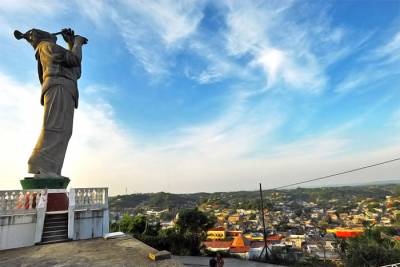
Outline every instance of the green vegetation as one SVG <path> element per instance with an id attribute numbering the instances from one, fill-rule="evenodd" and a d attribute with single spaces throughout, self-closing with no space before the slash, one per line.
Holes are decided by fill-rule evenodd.
<path id="1" fill-rule="evenodd" d="M 201 236 L 199 235 L 204 235 L 207 230 L 213 227 L 216 222 L 215 217 L 211 215 L 207 215 L 204 213 L 195 209 L 185 209 L 179 213 L 178 219 L 176 223 L 176 226 L 180 233 L 186 234 L 187 233 L 196 235 Z"/>
<path id="2" fill-rule="evenodd" d="M 344 254 L 344 259 L 348 266 L 380 266 L 400 262 L 400 241 L 394 239 L 393 235 L 399 235 L 400 229 L 385 227 L 374 227 L 366 230 L 363 235 L 356 238 L 353 238 L 346 241 L 342 242 L 341 247 Z"/>
<path id="3" fill-rule="evenodd" d="M 121 231 L 125 233 L 130 234 L 147 244 L 159 250 L 167 250 L 176 255 L 199 255 L 201 241 L 205 239 L 207 230 L 215 224 L 215 217 L 206 214 L 196 209 L 183 209 L 180 213 L 176 222 L 175 227 L 167 229 L 160 229 L 160 225 L 151 221 L 142 215 L 132 216 L 125 214 L 123 216 L 117 223 L 111 225 L 111 231 Z"/>
<path id="4" fill-rule="evenodd" d="M 137 213 L 143 210 L 148 209 L 155 208 L 159 210 L 165 209 L 169 209 L 169 214 L 163 215 L 171 219 L 179 210 L 199 207 L 203 209 L 208 206 L 221 209 L 225 208 L 238 209 L 236 208 L 249 209 L 259 209 L 259 191 L 239 191 L 237 192 L 197 193 L 191 194 L 174 194 L 162 192 L 156 193 L 141 194 L 121 195 L 110 198 L 110 206 L 113 211 L 132 211 L 132 213 Z M 315 188 L 299 188 L 288 190 L 276 191 L 266 190 L 263 192 L 265 200 L 264 206 L 269 209 L 281 209 L 271 204 L 280 201 L 290 203 L 294 208 L 301 201 L 313 202 L 320 208 L 325 208 L 340 207 L 339 212 L 347 212 L 357 207 L 356 203 L 369 198 L 376 200 L 383 200 L 388 195 L 398 195 L 400 188 L 400 184 L 390 184 L 386 185 L 352 186 Z M 371 200 L 371 208 L 377 207 Z"/>
<path id="5" fill-rule="evenodd" d="M 393 196 L 391 211 L 399 209 L 400 203 L 396 197 L 400 191 L 400 184 L 356 186 L 317 188 L 300 188 L 276 191 L 267 190 L 263 191 L 264 199 L 264 206 L 273 217 L 268 217 L 268 223 L 277 231 L 302 234 L 305 230 L 300 227 L 309 221 L 323 232 L 327 228 L 362 223 L 367 230 L 359 237 L 346 240 L 340 242 L 340 253 L 347 266 L 378 266 L 400 261 L 400 241 L 396 240 L 394 236 L 400 236 L 400 214 L 396 213 L 385 213 L 390 209 L 389 202 L 386 202 L 386 196 Z M 225 214 L 225 219 L 232 214 L 241 212 L 235 209 L 255 210 L 259 208 L 259 191 L 240 191 L 238 192 L 227 192 L 184 194 L 155 193 L 147 194 L 136 194 L 124 196 L 118 196 L 110 198 L 110 206 L 115 213 L 116 220 L 119 214 L 125 214 L 118 222 L 113 224 L 111 230 L 129 233 L 151 246 L 161 250 L 167 250 L 176 255 L 200 255 L 200 242 L 206 238 L 206 230 L 212 227 L 217 221 L 213 214 Z M 285 264 L 297 262 L 298 266 L 321 266 L 321 258 L 306 257 L 304 262 L 298 261 L 298 251 L 289 251 L 286 247 L 284 251 L 274 251 L 276 260 L 281 257 Z M 174 228 L 161 229 L 159 221 L 175 222 Z M 373 226 L 380 223 L 381 219 L 389 220 L 393 228 Z M 246 214 L 246 220 L 253 220 L 259 217 L 257 213 L 250 211 L 250 215 Z M 242 228 L 252 230 L 254 227 L 245 221 L 239 221 Z M 147 216 L 137 215 L 133 217 L 126 214 L 141 214 L 148 210 Z M 360 219 L 367 215 L 367 219 Z M 289 259 L 289 255 L 296 257 Z"/>

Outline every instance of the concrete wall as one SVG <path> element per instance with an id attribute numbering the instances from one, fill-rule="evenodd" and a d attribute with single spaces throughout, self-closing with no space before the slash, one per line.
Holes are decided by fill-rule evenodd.
<path id="1" fill-rule="evenodd" d="M 4 215 L 0 216 L 0 250 L 22 247 L 35 245 L 36 218 L 36 214 L 24 214 L 22 215 Z"/>
<path id="2" fill-rule="evenodd" d="M 108 229 L 105 229 L 105 223 L 108 216 L 103 216 L 106 211 L 108 214 L 108 210 L 100 209 L 102 210 L 89 210 L 75 211 L 74 218 L 74 233 L 73 240 L 87 239 L 101 237 L 106 233 L 108 233 Z M 108 219 L 107 224 L 108 226 Z"/>

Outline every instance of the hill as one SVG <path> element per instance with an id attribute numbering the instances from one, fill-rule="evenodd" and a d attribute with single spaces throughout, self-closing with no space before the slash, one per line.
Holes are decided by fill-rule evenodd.
<path id="1" fill-rule="evenodd" d="M 235 192 L 219 192 L 209 193 L 175 194 L 163 192 L 125 195 L 121 195 L 110 197 L 110 209 L 120 211 L 127 210 L 138 211 L 151 209 L 160 210 L 168 209 L 171 211 L 176 211 L 180 209 L 207 205 L 216 208 L 232 208 L 257 209 L 259 201 L 259 191 L 239 191 Z M 388 195 L 400 195 L 400 184 L 386 184 L 384 185 L 373 185 L 351 186 L 311 188 L 300 188 L 284 190 L 268 190 L 262 191 L 267 205 L 281 201 L 288 203 L 309 202 L 315 203 L 322 208 L 328 208 L 333 199 L 336 206 L 348 206 L 362 200 L 367 198 L 376 199 L 383 199 Z"/>

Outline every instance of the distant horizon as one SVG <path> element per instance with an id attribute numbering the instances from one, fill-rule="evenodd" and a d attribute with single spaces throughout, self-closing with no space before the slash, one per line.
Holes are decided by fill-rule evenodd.
<path id="1" fill-rule="evenodd" d="M 290 190 L 303 189 L 310 189 L 323 188 L 348 187 L 371 186 L 385 186 L 393 184 L 400 184 L 400 177 L 399 179 L 379 181 L 379 180 L 364 183 L 350 184 L 338 184 L 315 186 L 305 186 L 291 187 L 275 190 L 278 191 Z M 124 194 L 110 195 L 112 197 L 118 196 L 122 196 L 136 194 L 155 194 L 159 193 L 176 194 L 199 194 L 206 193 L 204 194 L 225 193 L 248 192 L 252 192 L 259 191 L 258 187 L 253 190 L 250 189 L 248 190 L 222 191 L 213 191 L 183 192 L 169 192 L 165 191 L 149 192 L 136 192 Z M 276 189 L 266 188 L 261 188 L 265 191 L 271 191 Z"/>
<path id="2" fill-rule="evenodd" d="M 68 27 L 89 40 L 83 49 L 82 76 L 79 82 L 80 102 L 74 116 L 74 130 L 66 155 L 62 175 L 71 178 L 70 187 L 110 187 L 110 194 L 124 193 L 126 188 L 138 192 L 161 191 L 189 192 L 198 191 L 230 191 L 257 188 L 260 181 L 264 187 L 274 187 L 400 157 L 400 1 L 393 0 L 337 1 L 209 1 L 96 1 L 18 1 L 4 0 L 0 7 L 0 121 L 1 129 L 0 148 L 1 190 L 20 189 L 19 181 L 27 176 L 27 163 L 42 124 L 43 108 L 40 104 L 40 86 L 33 48 L 25 41 L 15 39 L 13 33 L 16 29 L 22 32 L 35 28 L 56 32 Z M 335 183 L 354 183 L 371 181 L 379 177 L 391 178 L 400 173 L 400 161 L 334 178 Z M 60 35 L 57 43 L 66 46 Z"/>

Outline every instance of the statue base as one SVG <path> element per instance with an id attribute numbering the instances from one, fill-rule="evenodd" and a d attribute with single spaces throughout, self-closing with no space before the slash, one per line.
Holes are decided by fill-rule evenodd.
<path id="1" fill-rule="evenodd" d="M 48 212 L 59 211 L 68 211 L 69 205 L 69 199 L 66 190 L 61 189 L 55 190 L 50 190 L 52 189 L 48 190 L 47 199 L 47 207 L 46 211 Z"/>
<path id="2" fill-rule="evenodd" d="M 24 190 L 33 189 L 66 189 L 70 181 L 70 179 L 65 177 L 66 178 L 40 178 L 26 177 L 22 180 L 20 180 L 21 185 Z"/>

